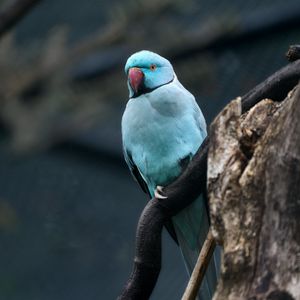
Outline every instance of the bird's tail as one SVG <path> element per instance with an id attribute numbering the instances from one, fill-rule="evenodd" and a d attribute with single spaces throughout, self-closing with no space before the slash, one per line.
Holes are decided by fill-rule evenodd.
<path id="1" fill-rule="evenodd" d="M 189 206 L 174 217 L 172 219 L 177 237 L 188 273 L 191 274 L 198 258 L 199 253 L 206 238 L 209 228 L 209 219 L 207 209 L 203 197 L 200 196 Z M 220 269 L 220 248 L 216 247 L 215 251 L 207 269 L 206 273 L 199 291 L 199 300 L 211 300 L 215 290 Z"/>

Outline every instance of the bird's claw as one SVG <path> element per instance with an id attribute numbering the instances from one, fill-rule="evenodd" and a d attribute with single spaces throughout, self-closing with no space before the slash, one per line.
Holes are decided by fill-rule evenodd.
<path id="1" fill-rule="evenodd" d="M 164 194 L 163 189 L 163 187 L 161 186 L 157 186 L 155 190 L 155 191 L 154 195 L 156 199 L 165 199 L 168 197 Z"/>

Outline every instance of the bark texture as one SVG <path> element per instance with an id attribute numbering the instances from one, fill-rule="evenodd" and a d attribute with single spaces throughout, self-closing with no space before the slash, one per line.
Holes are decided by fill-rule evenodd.
<path id="1" fill-rule="evenodd" d="M 241 98 L 234 100 L 220 113 L 211 126 L 210 131 L 210 147 L 208 157 L 208 193 L 210 204 L 212 228 L 212 232 L 217 242 L 224 246 L 220 280 L 213 300 L 230 299 L 249 299 L 253 300 L 264 299 L 300 299 L 300 85 L 298 85 L 283 102 L 277 103 L 267 98 L 260 102 L 246 113 L 242 115 Z"/>

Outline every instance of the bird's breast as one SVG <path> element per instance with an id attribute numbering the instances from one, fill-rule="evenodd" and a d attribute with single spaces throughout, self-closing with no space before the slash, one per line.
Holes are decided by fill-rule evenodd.
<path id="1" fill-rule="evenodd" d="M 188 111 L 187 103 L 181 102 L 177 97 L 172 97 L 167 91 L 160 93 L 161 100 L 157 97 L 153 100 L 150 95 L 137 98 L 130 100 L 123 115 L 122 126 L 123 141 L 130 150 L 134 161 L 137 166 L 150 187 L 158 185 L 164 185 L 172 181 L 180 174 L 181 170 L 180 162 L 182 158 L 192 155 L 196 152 L 202 141 L 201 134 L 193 117 L 192 113 Z"/>

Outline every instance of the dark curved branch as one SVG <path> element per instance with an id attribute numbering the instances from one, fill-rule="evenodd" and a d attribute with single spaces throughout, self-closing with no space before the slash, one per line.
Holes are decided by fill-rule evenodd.
<path id="1" fill-rule="evenodd" d="M 138 299 L 145 300 L 149 298 L 159 275 L 161 266 L 161 234 L 164 223 L 168 218 L 166 213 L 160 204 L 160 201 L 155 198 L 148 202 L 142 213 L 138 223 L 136 237 L 136 248 L 133 271 L 122 294 L 118 299 Z M 147 229 L 151 227 L 151 231 Z"/>
<path id="2" fill-rule="evenodd" d="M 162 201 L 154 198 L 147 205 L 141 215 L 138 226 L 136 240 L 136 251 L 133 271 L 122 293 L 118 300 L 148 299 L 151 294 L 157 280 L 161 266 L 161 234 L 164 223 L 171 217 L 175 215 L 186 207 L 201 193 L 206 193 L 207 157 L 208 153 L 209 137 L 207 137 L 186 169 L 180 177 L 164 189 L 167 198 Z M 288 93 L 298 82 L 300 78 L 300 60 L 299 60 L 279 70 L 242 97 L 242 109 L 244 113 L 264 98 L 270 98 L 276 101 L 283 101 Z"/>
<path id="3" fill-rule="evenodd" d="M 7 6 L 1 11 L 0 12 L 0 38 L 8 31 L 20 21 L 26 14 L 28 12 L 39 2 L 42 0 L 15 0 L 14 2 Z"/>
<path id="4" fill-rule="evenodd" d="M 268 78 L 263 82 L 255 87 L 242 97 L 242 111 L 243 113 L 247 111 L 261 100 L 267 98 L 280 102 L 280 101 L 284 100 L 290 90 L 299 83 L 300 75 L 300 59 L 290 64 L 276 72 Z"/>

